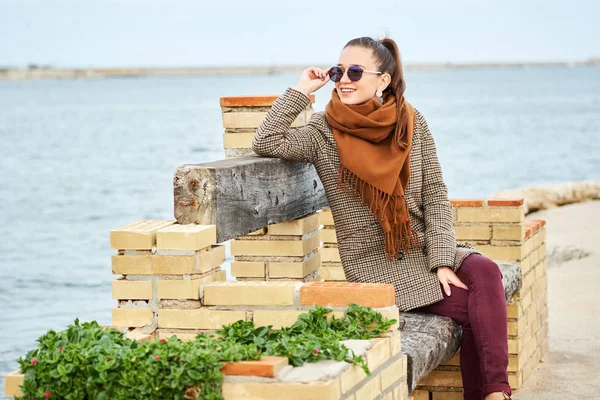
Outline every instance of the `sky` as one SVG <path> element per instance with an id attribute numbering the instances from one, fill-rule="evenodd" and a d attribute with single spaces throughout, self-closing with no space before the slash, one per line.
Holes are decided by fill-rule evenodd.
<path id="1" fill-rule="evenodd" d="M 387 35 L 397 41 L 404 63 L 438 63 L 536 61 L 578 61 L 600 56 L 600 1 L 596 0 L 501 0 L 414 0 L 408 1 L 376 0 L 296 1 L 274 0 L 219 1 L 187 0 L 0 0 L 0 67 L 23 67 L 31 63 L 65 68 L 76 67 L 144 67 L 290 65 L 327 65 L 336 62 L 343 45 L 352 38 L 363 36 L 381 37 Z"/>

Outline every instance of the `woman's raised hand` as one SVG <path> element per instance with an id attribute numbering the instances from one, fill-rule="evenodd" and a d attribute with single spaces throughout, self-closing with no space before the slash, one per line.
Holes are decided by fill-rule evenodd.
<path id="1" fill-rule="evenodd" d="M 295 89 L 307 95 L 309 95 L 324 86 L 330 79 L 330 78 L 326 71 L 320 68 L 314 67 L 309 67 L 302 72 L 300 79 L 298 83 L 295 87 Z"/>

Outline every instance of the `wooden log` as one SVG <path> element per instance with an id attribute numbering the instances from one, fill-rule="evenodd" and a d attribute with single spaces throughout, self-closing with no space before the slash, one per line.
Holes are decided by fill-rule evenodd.
<path id="1" fill-rule="evenodd" d="M 306 163 L 288 161 L 279 159 L 254 156 L 247 156 L 207 163 L 182 165 L 175 171 L 174 182 L 174 215 L 179 224 L 195 223 L 217 225 L 217 242 L 225 241 L 253 232 L 270 224 L 283 222 L 302 217 L 327 206 L 324 189 L 313 165 Z"/>

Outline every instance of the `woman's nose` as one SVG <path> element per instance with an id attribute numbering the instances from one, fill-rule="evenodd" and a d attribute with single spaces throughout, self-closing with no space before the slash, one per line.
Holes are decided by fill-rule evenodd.
<path id="1" fill-rule="evenodd" d="M 351 83 L 353 82 L 349 79 L 347 70 L 345 70 L 341 79 L 340 78 L 340 83 Z"/>

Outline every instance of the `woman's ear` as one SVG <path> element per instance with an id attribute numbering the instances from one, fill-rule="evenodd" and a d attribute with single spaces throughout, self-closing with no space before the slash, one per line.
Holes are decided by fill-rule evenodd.
<path id="1" fill-rule="evenodd" d="M 380 91 L 384 91 L 389 85 L 391 81 L 391 77 L 388 73 L 384 73 L 386 74 L 381 75 L 378 87 Z"/>

